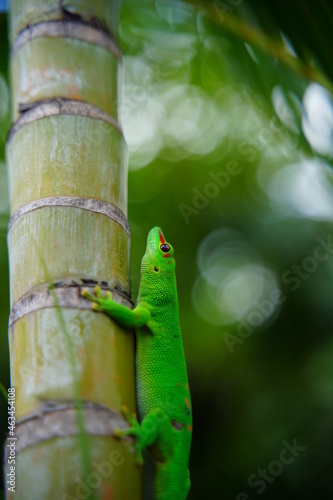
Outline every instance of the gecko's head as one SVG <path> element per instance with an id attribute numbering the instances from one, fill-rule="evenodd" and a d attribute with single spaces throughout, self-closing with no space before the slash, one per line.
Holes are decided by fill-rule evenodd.
<path id="1" fill-rule="evenodd" d="M 174 251 L 172 246 L 165 240 L 162 230 L 158 227 L 154 227 L 148 234 L 147 241 L 146 251 L 142 261 L 142 269 L 157 274 L 159 273 L 174 272 L 175 266 L 175 262 L 173 256 Z"/>

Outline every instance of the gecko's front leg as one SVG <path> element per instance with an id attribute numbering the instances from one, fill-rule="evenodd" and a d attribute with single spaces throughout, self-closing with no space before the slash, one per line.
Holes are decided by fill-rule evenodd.
<path id="1" fill-rule="evenodd" d="M 145 326 L 150 318 L 150 313 L 144 306 L 137 306 L 132 310 L 120 304 L 113 300 L 111 291 L 107 291 L 105 297 L 100 287 L 96 286 L 94 291 L 96 295 L 92 295 L 88 290 L 83 290 L 82 295 L 93 302 L 93 309 L 97 311 L 102 311 L 106 313 L 120 324 L 123 326 L 130 328 L 135 328 Z"/>

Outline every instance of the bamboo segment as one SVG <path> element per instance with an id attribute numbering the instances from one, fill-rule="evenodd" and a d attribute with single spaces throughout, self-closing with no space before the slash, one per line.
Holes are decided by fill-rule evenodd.
<path id="1" fill-rule="evenodd" d="M 141 492 L 140 469 L 135 465 L 133 454 L 128 447 L 110 438 L 93 436 L 92 459 L 92 470 L 87 478 L 83 478 L 78 447 L 78 441 L 76 435 L 45 441 L 37 446 L 28 447 L 19 453 L 17 459 L 17 474 L 20 479 L 17 486 L 17 491 L 7 498 L 14 499 L 34 500 L 38 499 L 49 500 L 84 500 L 92 498 L 93 493 L 98 494 L 97 499 L 134 500 L 139 500 Z"/>
<path id="2" fill-rule="evenodd" d="M 12 42 L 19 32 L 29 25 L 47 21 L 62 20 L 66 18 L 66 14 L 69 13 L 80 17 L 80 19 L 86 22 L 99 25 L 105 27 L 110 33 L 115 32 L 117 20 L 118 6 L 116 1 L 104 0 L 93 1 L 89 0 L 64 0 L 60 3 L 59 0 L 15 0 L 11 9 L 11 40 Z"/>
<path id="3" fill-rule="evenodd" d="M 11 74 L 13 90 L 13 106 L 14 120 L 19 117 L 19 105 L 26 105 L 37 101 L 59 97 L 85 101 L 97 106 L 114 117 L 118 119 L 117 88 L 120 68 L 118 59 L 114 54 L 102 47 L 89 43 L 71 38 L 50 38 L 42 37 L 25 44 L 12 55 Z"/>
<path id="4" fill-rule="evenodd" d="M 32 122 L 18 130 L 7 145 L 7 159 L 10 175 L 10 195 L 12 211 L 33 200 L 53 196 L 76 196 L 96 198 L 114 204 L 126 214 L 127 210 L 127 176 L 124 167 L 126 160 L 126 147 L 124 139 L 120 132 L 104 121 L 81 116 L 62 115 L 64 116 L 51 116 Z M 71 146 L 69 148 L 67 130 L 71 135 Z M 23 159 L 20 151 L 26 151 Z"/>
<path id="5" fill-rule="evenodd" d="M 12 383 L 16 388 L 17 405 L 15 414 L 19 420 L 32 413 L 44 401 L 73 401 L 75 396 L 74 392 L 73 375 L 68 344 L 70 340 L 76 361 L 81 395 L 83 400 L 103 405 L 120 413 L 121 405 L 127 405 L 131 412 L 135 411 L 134 362 L 134 338 L 132 332 L 126 332 L 105 315 L 92 312 L 91 310 L 63 309 L 62 313 L 71 339 L 68 339 L 59 322 L 58 314 L 55 308 L 46 308 L 24 316 L 13 324 L 10 330 L 10 344 L 12 375 Z"/>
<path id="6" fill-rule="evenodd" d="M 119 287 L 129 294 L 129 237 L 120 225 L 103 215 L 85 210 L 69 207 L 44 207 L 25 214 L 14 223 L 8 234 L 8 243 L 10 260 L 11 304 L 15 304 L 20 297 L 39 285 L 69 278 L 76 280 L 85 279 L 93 279 L 99 282 L 104 281 L 108 282 L 110 288 Z"/>

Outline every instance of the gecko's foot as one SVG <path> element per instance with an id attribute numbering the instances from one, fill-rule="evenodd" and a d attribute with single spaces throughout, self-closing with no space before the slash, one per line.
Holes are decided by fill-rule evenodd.
<path id="1" fill-rule="evenodd" d="M 130 425 L 130 427 L 125 429 L 114 429 L 114 436 L 119 439 L 128 436 L 132 436 L 136 441 L 136 453 L 135 451 L 136 458 L 136 462 L 138 466 L 142 466 L 143 462 L 142 449 L 143 447 L 141 443 L 142 439 L 141 440 L 142 432 L 141 427 L 137 419 L 136 414 L 131 415 L 127 407 L 123 405 L 121 409 L 123 415 L 127 421 Z"/>
<path id="2" fill-rule="evenodd" d="M 131 415 L 127 407 L 128 406 L 121 406 L 121 411 L 124 417 L 127 421 L 129 423 L 130 427 L 126 429 L 116 429 L 115 434 L 118 438 L 119 437 L 126 435 L 132 435 L 137 438 L 137 434 L 141 434 L 141 427 L 138 421 L 136 414 L 134 413 Z"/>
<path id="3" fill-rule="evenodd" d="M 103 301 L 107 300 L 109 301 L 113 299 L 113 296 L 111 291 L 107 290 L 105 296 L 100 286 L 96 286 L 94 290 L 97 298 Z"/>
<path id="4" fill-rule="evenodd" d="M 109 291 L 106 292 L 106 297 L 104 294 L 102 290 L 99 286 L 96 286 L 94 290 L 95 294 L 95 295 L 91 294 L 88 289 L 86 289 L 82 290 L 82 296 L 93 302 L 92 308 L 96 311 L 103 311 L 109 306 L 113 299 L 112 298 L 112 293 Z"/>
<path id="5" fill-rule="evenodd" d="M 100 299 L 96 296 L 91 294 L 87 289 L 83 289 L 81 293 L 83 297 L 93 302 L 92 307 L 93 310 L 98 311 L 102 311 L 103 309 L 100 304 L 101 304 L 101 299 Z"/>
<path id="6" fill-rule="evenodd" d="M 138 425 L 140 428 L 140 424 L 138 422 L 137 415 L 134 413 L 131 415 L 126 405 L 122 405 L 121 410 L 122 413 L 124 417 L 132 427 Z"/>

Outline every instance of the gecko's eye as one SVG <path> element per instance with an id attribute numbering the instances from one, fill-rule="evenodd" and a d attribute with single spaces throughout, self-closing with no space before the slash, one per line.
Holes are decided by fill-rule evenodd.
<path id="1" fill-rule="evenodd" d="M 160 245 L 160 250 L 165 253 L 168 253 L 169 252 L 171 248 L 169 247 L 171 246 L 165 243 L 164 243 Z"/>

